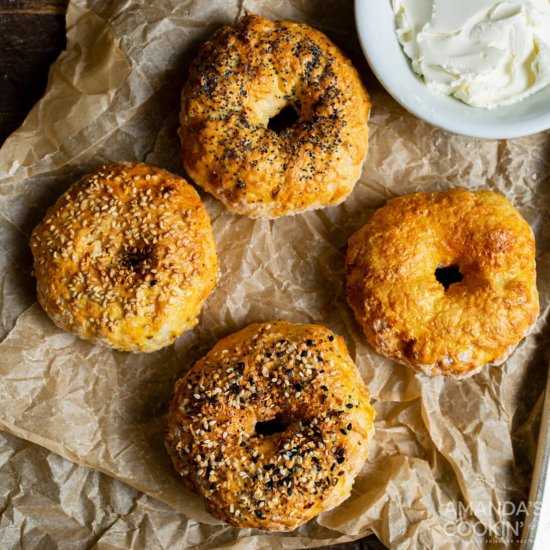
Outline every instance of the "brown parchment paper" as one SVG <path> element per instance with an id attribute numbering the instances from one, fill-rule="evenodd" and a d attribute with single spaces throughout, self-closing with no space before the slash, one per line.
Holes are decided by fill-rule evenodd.
<path id="1" fill-rule="evenodd" d="M 535 446 L 537 423 L 548 365 L 544 356 L 550 336 L 547 323 L 550 298 L 550 132 L 512 141 L 482 141 L 451 135 L 417 120 L 402 109 L 382 90 L 366 67 L 355 34 L 351 0 L 171 0 L 141 1 L 73 0 L 67 14 L 67 49 L 52 67 L 47 92 L 18 131 L 0 149 L 0 340 L 0 427 L 82 465 L 97 469 L 169 505 L 184 524 L 157 513 L 158 528 L 193 529 L 193 543 L 204 547 L 297 548 L 355 539 L 373 532 L 388 546 L 399 548 L 483 548 L 496 539 L 507 546 L 512 543 L 499 535 L 511 507 L 503 504 L 526 498 Z M 360 70 L 373 101 L 369 155 L 359 184 L 344 205 L 275 221 L 249 219 L 228 213 L 214 198 L 203 196 L 213 223 L 221 265 L 220 282 L 204 308 L 198 328 L 180 337 L 174 346 L 153 354 L 126 354 L 95 347 L 57 329 L 36 303 L 28 236 L 49 205 L 80 175 L 106 162 L 138 159 L 181 173 L 176 132 L 180 90 L 197 46 L 221 25 L 235 21 L 246 10 L 271 17 L 303 20 L 325 31 L 348 53 Z M 371 392 L 378 415 L 373 448 L 347 502 L 290 534 L 274 534 L 228 528 L 206 513 L 199 498 L 183 489 L 162 446 L 166 410 L 175 380 L 220 337 L 253 322 L 276 318 L 325 324 L 343 336 Z M 435 190 L 451 187 L 490 188 L 506 195 L 530 222 L 537 237 L 541 318 L 532 332 L 502 368 L 489 368 L 465 382 L 423 377 L 376 355 L 366 345 L 343 296 L 343 263 L 347 239 L 388 197 L 420 190 Z M 55 482 L 59 492 L 66 487 L 62 477 Z M 470 506 L 465 514 L 457 505 Z"/>

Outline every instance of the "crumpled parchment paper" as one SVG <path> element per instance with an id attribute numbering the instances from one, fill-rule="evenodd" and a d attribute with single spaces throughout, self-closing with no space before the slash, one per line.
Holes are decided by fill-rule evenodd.
<path id="1" fill-rule="evenodd" d="M 547 320 L 550 304 L 550 132 L 512 141 L 482 141 L 448 134 L 410 116 L 383 91 L 366 66 L 355 35 L 352 2 L 333 0 L 171 0 L 143 1 L 72 0 L 67 13 L 67 49 L 52 67 L 46 94 L 0 150 L 0 378 L 0 427 L 73 461 L 105 473 L 160 500 L 192 519 L 198 544 L 264 548 L 313 546 L 355 539 L 373 532 L 391 548 L 476 548 L 513 543 L 503 525 L 517 525 L 516 504 L 526 499 L 536 444 L 537 427 L 548 363 L 544 355 L 550 336 Z M 272 17 L 305 21 L 328 33 L 356 63 L 371 95 L 370 150 L 361 179 L 352 195 L 340 206 L 277 220 L 252 220 L 229 213 L 213 197 L 202 195 L 213 222 L 221 266 L 221 280 L 204 308 L 198 328 L 182 336 L 174 346 L 152 354 L 127 354 L 93 346 L 57 329 L 36 303 L 28 236 L 49 205 L 79 176 L 107 162 L 138 159 L 182 174 L 176 137 L 179 96 L 190 62 L 200 43 L 221 25 L 234 22 L 246 10 Z M 376 434 L 369 458 L 355 484 L 353 494 L 345 503 L 290 534 L 272 534 L 229 528 L 207 514 L 199 498 L 189 493 L 179 481 L 163 448 L 166 409 L 175 382 L 217 339 L 253 322 L 276 318 L 325 324 L 343 336 L 371 392 L 377 413 Z M 420 376 L 375 354 L 367 346 L 342 294 L 346 240 L 390 197 L 420 190 L 437 190 L 454 186 L 500 191 L 517 206 L 536 233 L 541 316 L 535 329 L 501 368 L 487 368 L 471 379 L 458 381 Z M 58 491 L 66 486 L 60 477 Z"/>

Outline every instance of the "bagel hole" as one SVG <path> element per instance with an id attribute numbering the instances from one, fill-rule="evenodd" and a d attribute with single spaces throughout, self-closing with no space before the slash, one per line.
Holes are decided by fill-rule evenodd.
<path id="1" fill-rule="evenodd" d="M 273 117 L 269 119 L 267 127 L 271 130 L 278 134 L 283 132 L 291 127 L 296 123 L 298 119 L 298 115 L 296 111 L 291 104 L 287 105 Z"/>
<path id="2" fill-rule="evenodd" d="M 270 420 L 257 422 L 255 426 L 255 433 L 259 435 L 272 435 L 284 432 L 290 423 L 284 419 L 278 414 L 276 417 Z"/>
<path id="3" fill-rule="evenodd" d="M 435 271 L 435 277 L 438 282 L 447 290 L 452 284 L 459 283 L 463 280 L 463 275 L 460 271 L 459 266 L 455 264 L 449 266 L 443 267 L 438 267 Z"/>
<path id="4" fill-rule="evenodd" d="M 124 267 L 131 269 L 136 269 L 140 267 L 144 262 L 150 258 L 151 254 L 151 250 L 149 247 L 139 248 L 134 247 L 123 251 L 120 261 L 120 264 Z"/>

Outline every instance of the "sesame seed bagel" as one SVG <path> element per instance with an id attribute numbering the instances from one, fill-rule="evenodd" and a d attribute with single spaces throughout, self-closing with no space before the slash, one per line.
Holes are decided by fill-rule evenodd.
<path id="1" fill-rule="evenodd" d="M 47 212 L 45 218 L 32 232 L 31 241 L 39 303 L 57 326 L 89 341 L 119 350 L 137 352 L 151 352 L 170 344 L 177 336 L 195 325 L 202 306 L 215 285 L 217 274 L 217 255 L 208 215 L 196 191 L 183 179 L 164 170 L 136 163 L 104 167 L 84 177 L 70 187 Z"/>
<path id="2" fill-rule="evenodd" d="M 535 243 L 532 230 L 512 204 L 499 194 L 489 191 L 470 192 L 462 189 L 453 189 L 443 192 L 417 193 L 389 200 L 350 240 L 346 259 L 347 299 L 369 342 L 379 353 L 425 374 L 462 378 L 476 373 L 485 365 L 497 365 L 503 363 L 535 322 L 539 311 L 535 264 Z"/>
<path id="3" fill-rule="evenodd" d="M 275 321 L 264 324 L 254 324 L 222 340 L 177 383 L 169 413 L 166 446 L 176 468 L 191 488 L 205 498 L 208 510 L 215 516 L 237 527 L 254 527 L 271 531 L 286 531 L 294 529 L 323 511 L 333 508 L 349 496 L 354 479 L 366 459 L 373 430 L 374 411 L 369 403 L 369 393 L 349 355 L 344 341 L 325 327 Z"/>
<path id="4" fill-rule="evenodd" d="M 322 33 L 306 25 L 288 21 L 272 21 L 256 15 L 246 15 L 234 26 L 224 27 L 203 45 L 193 63 L 182 96 L 181 123 L 180 132 L 183 162 L 187 171 L 196 183 L 221 200 L 229 210 L 254 218 L 263 217 L 272 218 L 341 203 L 352 190 L 360 175 L 368 144 L 369 98 L 354 67 L 336 46 Z M 292 107 L 298 120 L 289 127 L 278 132 L 268 127 L 270 121 L 286 107 Z"/>

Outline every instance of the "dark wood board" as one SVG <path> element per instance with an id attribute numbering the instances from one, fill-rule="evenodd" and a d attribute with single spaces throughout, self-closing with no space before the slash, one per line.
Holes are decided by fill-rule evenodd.
<path id="1" fill-rule="evenodd" d="M 30 109 L 43 93 L 46 85 L 49 66 L 56 58 L 65 45 L 65 29 L 64 14 L 66 7 L 66 0 L 41 1 L 37 0 L 0 0 L 0 145 L 7 136 L 21 124 Z"/>

